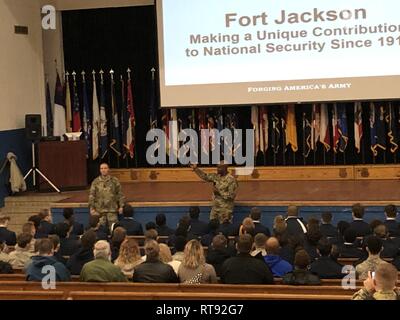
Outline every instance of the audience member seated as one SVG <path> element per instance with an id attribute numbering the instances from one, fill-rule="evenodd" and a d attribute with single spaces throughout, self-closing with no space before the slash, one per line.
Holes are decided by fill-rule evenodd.
<path id="1" fill-rule="evenodd" d="M 8 248 L 5 243 L 1 242 L 0 243 L 0 261 L 7 262 L 7 264 L 10 260 L 10 257 L 8 253 Z"/>
<path id="2" fill-rule="evenodd" d="M 29 245 L 29 250 L 31 253 L 35 253 L 36 251 L 34 250 L 35 244 L 36 239 L 34 239 L 34 234 L 35 236 L 36 230 L 34 224 L 31 222 L 26 222 L 28 223 L 24 223 L 22 227 L 22 233 L 28 233 L 32 235 L 32 239 Z"/>
<path id="3" fill-rule="evenodd" d="M 206 262 L 212 265 L 214 268 L 218 277 L 222 276 L 221 275 L 221 269 L 224 261 L 231 257 L 235 255 L 229 249 L 227 244 L 227 240 L 225 236 L 221 234 L 214 236 L 211 244 L 208 248 L 206 259 Z"/>
<path id="4" fill-rule="evenodd" d="M 270 237 L 266 242 L 266 251 L 267 255 L 263 258 L 269 267 L 274 277 L 281 277 L 287 273 L 292 271 L 293 267 L 289 262 L 283 259 L 279 255 L 280 245 L 278 239 L 274 237 Z"/>
<path id="5" fill-rule="evenodd" d="M 399 243 L 389 237 L 389 233 L 386 224 L 382 224 L 377 226 L 374 228 L 374 236 L 379 237 L 377 238 L 381 239 L 383 245 L 383 249 L 380 255 L 383 258 L 395 258 L 399 252 Z"/>
<path id="6" fill-rule="evenodd" d="M 289 235 L 297 235 L 304 236 L 307 232 L 307 231 L 306 227 L 301 218 L 299 218 L 298 213 L 298 208 L 295 206 L 289 206 L 288 209 L 287 216 L 286 220 L 287 226 L 286 230 Z"/>
<path id="7" fill-rule="evenodd" d="M 145 225 L 145 229 L 146 231 L 151 230 L 157 230 L 157 226 L 155 222 L 151 221 L 149 223 L 148 221 Z"/>
<path id="8" fill-rule="evenodd" d="M 367 278 L 369 271 L 376 271 L 377 267 L 382 264 L 388 264 L 380 258 L 380 254 L 382 250 L 382 240 L 375 236 L 371 236 L 367 238 L 366 246 L 366 250 L 368 254 L 368 258 L 363 262 L 356 266 L 356 272 L 357 278 L 363 280 Z"/>
<path id="9" fill-rule="evenodd" d="M 317 257 L 318 259 L 319 255 L 317 251 L 317 246 L 318 242 L 322 237 L 322 235 L 319 228 L 319 224 L 312 224 L 308 223 L 307 225 L 308 229 L 306 236 L 305 234 L 304 249 L 308 252 L 309 256 L 312 263 Z"/>
<path id="10" fill-rule="evenodd" d="M 140 264 L 134 268 L 133 279 L 134 282 L 155 283 L 178 283 L 178 278 L 174 270 L 171 266 L 160 261 L 159 256 L 160 250 L 159 245 L 155 240 L 150 240 L 145 243 L 145 247 L 146 261 Z"/>
<path id="11" fill-rule="evenodd" d="M 237 236 L 239 231 L 239 226 L 235 225 L 237 224 L 230 223 L 232 222 L 228 219 L 223 222 L 223 223 L 219 225 L 219 227 L 217 231 L 218 233 L 222 233 L 224 236 L 228 238 L 230 236 Z"/>
<path id="12" fill-rule="evenodd" d="M 396 221 L 397 213 L 397 209 L 395 205 L 387 205 L 384 210 L 386 219 L 384 223 L 387 228 L 389 233 L 389 237 L 400 237 L 400 226 L 398 222 Z"/>
<path id="13" fill-rule="evenodd" d="M 213 219 L 209 221 L 208 226 L 208 233 L 202 236 L 201 239 L 201 244 L 204 246 L 209 247 L 211 244 L 215 236 L 219 234 L 218 231 L 218 230 L 220 224 L 218 219 Z"/>
<path id="14" fill-rule="evenodd" d="M 294 264 L 295 253 L 299 250 L 304 248 L 304 236 L 300 234 L 291 234 L 293 235 L 286 234 L 286 237 L 281 239 L 281 249 L 279 253 L 280 257 L 284 260 L 289 262 L 291 265 L 295 265 Z"/>
<path id="15" fill-rule="evenodd" d="M 190 221 L 189 219 L 191 233 L 197 238 L 202 236 L 208 233 L 209 232 L 208 223 L 199 220 L 200 210 L 198 206 L 193 206 L 189 208 L 189 213 Z"/>
<path id="16" fill-rule="evenodd" d="M 192 234 L 190 230 L 191 228 L 189 220 L 189 217 L 185 216 L 183 216 L 180 220 L 178 224 L 178 226 L 174 233 L 175 234 L 170 235 L 167 242 L 170 247 L 174 247 L 174 244 L 176 237 L 180 236 L 184 237 L 188 240 L 198 238 Z"/>
<path id="17" fill-rule="evenodd" d="M 281 245 L 281 239 L 283 238 L 287 238 L 287 225 L 286 220 L 282 215 L 278 215 L 276 216 L 275 216 L 273 224 L 273 236 L 277 238 Z"/>
<path id="18" fill-rule="evenodd" d="M 236 246 L 238 252 L 237 256 L 227 259 L 223 264 L 221 268 L 221 279 L 223 283 L 230 284 L 273 284 L 273 276 L 267 264 L 262 261 L 251 256 L 250 253 L 253 243 L 252 236 L 248 234 L 244 234 L 239 237 Z"/>
<path id="19" fill-rule="evenodd" d="M 111 240 L 111 261 L 114 262 L 117 258 L 119 254 L 121 244 L 126 238 L 126 234 L 127 236 L 126 230 L 122 227 L 118 227 L 114 229 Z"/>
<path id="20" fill-rule="evenodd" d="M 189 284 L 212 283 L 217 283 L 217 278 L 215 270 L 213 266 L 207 263 L 206 264 L 203 248 L 201 244 L 198 240 L 190 240 L 186 245 L 184 251 L 184 255 L 183 260 L 179 268 L 178 272 L 178 276 L 181 283 Z"/>
<path id="21" fill-rule="evenodd" d="M 63 212 L 64 222 L 69 224 L 70 225 L 74 226 L 73 227 L 71 234 L 74 235 L 79 236 L 83 234 L 84 233 L 84 229 L 83 224 L 79 223 L 80 222 L 75 221 L 74 216 L 74 210 L 71 208 L 64 208 Z"/>
<path id="22" fill-rule="evenodd" d="M 354 229 L 356 232 L 356 237 L 363 237 L 372 233 L 372 231 L 369 224 L 367 223 L 363 220 L 364 212 L 364 207 L 360 204 L 354 204 L 352 208 L 352 214 L 353 220 L 350 224 L 350 228 Z"/>
<path id="23" fill-rule="evenodd" d="M 128 204 L 125 204 L 123 208 L 123 218 L 118 222 L 113 225 L 112 229 L 114 230 L 118 227 L 123 227 L 126 231 L 127 236 L 143 235 L 143 229 L 141 223 L 138 222 L 133 219 L 134 211 L 132 207 Z"/>
<path id="24" fill-rule="evenodd" d="M 181 261 L 173 260 L 170 248 L 165 244 L 163 243 L 159 243 L 160 251 L 159 257 L 160 261 L 169 265 L 173 268 L 176 274 L 178 274 L 178 271 L 181 264 Z"/>
<path id="25" fill-rule="evenodd" d="M 120 268 L 114 265 L 111 261 L 111 252 L 110 245 L 106 240 L 101 240 L 96 242 L 93 250 L 94 260 L 89 262 L 84 265 L 81 271 L 80 277 L 80 281 L 89 282 L 126 282 L 127 280 L 125 276 L 122 272 Z"/>
<path id="26" fill-rule="evenodd" d="M 332 225 L 332 214 L 329 212 L 323 212 L 321 215 L 321 220 L 320 231 L 323 237 L 329 238 L 333 238 L 333 239 L 337 237 L 337 229 L 336 227 Z"/>
<path id="27" fill-rule="evenodd" d="M 319 229 L 319 225 L 320 223 L 318 219 L 314 217 L 310 217 L 307 221 L 306 227 L 308 231 L 310 228 L 314 228 L 314 227 Z"/>
<path id="28" fill-rule="evenodd" d="M 270 230 L 260 222 L 261 218 L 261 211 L 259 208 L 255 207 L 253 207 L 250 212 L 250 217 L 252 220 L 255 226 L 254 234 L 262 233 L 266 235 L 268 237 L 271 235 Z"/>
<path id="29" fill-rule="evenodd" d="M 126 238 L 120 246 L 119 254 L 117 258 L 113 263 L 120 268 L 123 273 L 128 279 L 132 279 L 134 270 L 136 266 L 143 262 L 141 258 L 139 247 L 137 241 L 133 239 Z"/>
<path id="30" fill-rule="evenodd" d="M 65 265 L 66 265 L 67 261 L 67 258 L 66 258 L 60 254 L 60 239 L 58 235 L 54 234 L 48 236 L 49 239 L 52 240 L 53 244 L 54 252 L 54 256 L 57 260 Z"/>
<path id="31" fill-rule="evenodd" d="M 80 242 L 77 236 L 71 235 L 72 227 L 66 223 L 62 222 L 57 224 L 55 229 L 56 233 L 59 237 L 60 241 L 60 245 L 59 254 L 62 256 L 70 256 L 77 252 L 80 247 Z"/>
<path id="32" fill-rule="evenodd" d="M 343 266 L 336 261 L 331 257 L 332 248 L 332 244 L 330 242 L 327 238 L 323 238 L 318 241 L 317 250 L 319 257 L 315 261 L 311 263 L 310 271 L 315 274 L 319 276 L 319 278 L 324 279 L 338 279 L 343 278 L 344 274 L 342 274 L 342 270 Z"/>
<path id="33" fill-rule="evenodd" d="M 96 233 L 92 230 L 88 230 L 82 235 L 81 240 L 81 248 L 77 252 L 70 256 L 66 264 L 67 267 L 70 271 L 72 275 L 80 275 L 81 271 L 85 263 L 92 261 L 94 259 L 93 250 L 95 244 L 97 240 Z"/>
<path id="34" fill-rule="evenodd" d="M 248 234 L 252 236 L 252 238 L 255 234 L 255 226 L 252 219 L 248 217 L 245 217 L 243 221 L 239 228 L 239 232 L 238 235 Z"/>
<path id="35" fill-rule="evenodd" d="M 40 215 L 33 215 L 28 218 L 28 222 L 32 222 L 34 224 L 35 228 L 35 233 L 34 238 L 36 239 L 40 236 L 39 231 L 39 230 L 41 219 L 39 216 Z"/>
<path id="36" fill-rule="evenodd" d="M 172 257 L 173 259 L 174 260 L 182 262 L 183 261 L 184 253 L 184 249 L 186 245 L 187 241 L 187 240 L 185 237 L 181 236 L 177 236 L 175 239 L 174 250 L 175 252 Z"/>
<path id="37" fill-rule="evenodd" d="M 54 246 L 52 240 L 44 238 L 36 242 L 38 252 L 38 256 L 32 256 L 30 264 L 27 267 L 26 271 L 27 281 L 42 281 L 43 277 L 48 276 L 48 270 L 44 273 L 42 273 L 44 267 L 52 266 L 56 274 L 56 281 L 70 281 L 70 274 L 66 267 L 61 263 L 53 256 L 54 250 Z"/>
<path id="38" fill-rule="evenodd" d="M 174 232 L 174 230 L 167 226 L 167 222 L 165 214 L 161 213 L 158 213 L 155 219 L 156 223 L 156 229 L 158 233 L 158 235 L 163 236 L 169 236 L 173 234 Z"/>
<path id="39" fill-rule="evenodd" d="M 100 217 L 97 215 L 91 215 L 89 218 L 89 226 L 88 230 L 91 230 L 95 232 L 97 241 L 102 240 L 108 240 L 108 228 L 107 228 L 100 224 Z"/>
<path id="40" fill-rule="evenodd" d="M 250 254 L 254 257 L 260 258 L 260 259 L 264 260 L 264 256 L 266 255 L 266 242 L 268 238 L 264 233 L 257 233 L 254 238 L 253 249 Z"/>
<path id="41" fill-rule="evenodd" d="M 22 233 L 18 235 L 17 240 L 17 244 L 14 251 L 10 252 L 9 257 L 9 261 L 8 261 L 11 265 L 13 269 L 22 269 L 24 268 L 26 263 L 30 260 L 33 254 L 30 250 L 30 245 L 32 238 L 33 238 L 31 234 L 27 233 Z"/>
<path id="42" fill-rule="evenodd" d="M 16 243 L 16 236 L 15 232 L 8 230 L 8 224 L 10 220 L 10 217 L 3 214 L 0 214 L 0 242 L 2 243 L 6 243 L 6 245 L 10 246 L 14 246 Z"/>
<path id="43" fill-rule="evenodd" d="M 351 228 L 349 228 L 345 230 L 344 235 L 344 242 L 342 245 L 338 246 L 339 253 L 339 257 L 342 258 L 356 258 L 361 259 L 366 256 L 365 255 L 362 250 L 357 247 L 356 242 L 357 238 L 356 237 L 357 234 L 355 230 Z"/>
<path id="44" fill-rule="evenodd" d="M 40 217 L 41 221 L 38 230 L 37 234 L 38 233 L 37 237 L 40 238 L 44 238 L 51 234 L 55 234 L 55 226 L 52 222 L 52 217 L 51 213 L 49 209 L 44 209 L 43 211 L 42 209 L 38 216 Z"/>
<path id="45" fill-rule="evenodd" d="M 309 271 L 310 262 L 310 258 L 308 254 L 305 250 L 300 250 L 296 252 L 294 263 L 294 271 L 287 273 L 283 277 L 283 281 L 282 279 L 283 284 L 294 285 L 318 285 L 321 283 L 319 278 L 317 275 L 313 274 Z"/>
<path id="46" fill-rule="evenodd" d="M 400 300 L 400 291 L 396 288 L 396 284 L 398 277 L 398 273 L 396 269 L 393 265 L 387 263 L 379 265 L 376 269 L 374 277 L 372 277 L 372 273 L 368 271 L 368 276 L 364 282 L 364 287 L 355 293 L 352 298 L 354 300 Z"/>
<path id="47" fill-rule="evenodd" d="M 337 237 L 332 239 L 330 239 L 331 243 L 336 245 L 339 246 L 343 245 L 344 241 L 344 234 L 346 230 L 350 227 L 350 224 L 346 221 L 339 221 L 337 225 Z"/>

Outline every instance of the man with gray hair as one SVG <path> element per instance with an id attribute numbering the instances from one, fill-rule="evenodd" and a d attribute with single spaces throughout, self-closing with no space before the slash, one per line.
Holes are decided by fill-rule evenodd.
<path id="1" fill-rule="evenodd" d="M 159 254 L 160 250 L 159 245 L 155 240 L 146 240 L 145 247 L 146 261 L 134 268 L 133 280 L 134 282 L 155 283 L 174 283 L 179 282 L 175 272 L 171 266 L 160 261 L 159 258 Z"/>
<path id="2" fill-rule="evenodd" d="M 93 252 L 94 260 L 87 263 L 83 266 L 80 276 L 80 281 L 89 282 L 126 282 L 127 280 L 120 268 L 111 263 L 111 252 L 110 245 L 106 240 L 101 240 L 96 242 Z"/>

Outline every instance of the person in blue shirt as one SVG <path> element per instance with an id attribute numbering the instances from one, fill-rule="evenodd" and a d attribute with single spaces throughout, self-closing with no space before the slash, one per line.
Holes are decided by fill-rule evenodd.
<path id="1" fill-rule="evenodd" d="M 270 268 L 272 273 L 274 277 L 281 277 L 287 273 L 292 271 L 293 267 L 290 263 L 283 259 L 279 255 L 280 245 L 278 239 L 274 237 L 270 237 L 266 242 L 266 250 L 267 254 L 264 258 L 265 261 Z"/>

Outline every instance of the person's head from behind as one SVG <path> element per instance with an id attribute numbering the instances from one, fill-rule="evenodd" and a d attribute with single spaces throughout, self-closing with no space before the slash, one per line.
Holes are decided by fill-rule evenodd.
<path id="1" fill-rule="evenodd" d="M 259 221 L 261 218 L 261 210 L 259 208 L 255 207 L 253 207 L 252 209 L 251 207 L 250 215 L 249 215 L 251 219 L 255 221 Z"/>
<path id="2" fill-rule="evenodd" d="M 388 232 L 387 228 L 384 224 L 380 224 L 373 229 L 374 233 L 375 236 L 383 240 L 385 240 L 388 236 Z"/>
<path id="3" fill-rule="evenodd" d="M 325 238 L 321 238 L 318 242 L 317 249 L 318 252 L 321 256 L 326 257 L 330 255 L 332 250 L 332 245 L 329 241 L 329 240 Z"/>
<path id="4" fill-rule="evenodd" d="M 315 227 L 319 227 L 319 220 L 316 218 L 312 217 L 308 219 L 307 224 L 307 229 L 309 229 Z"/>
<path id="5" fill-rule="evenodd" d="M 28 233 L 32 235 L 33 236 L 35 235 L 36 231 L 36 229 L 33 223 L 34 222 L 26 222 L 28 223 L 24 223 L 22 227 L 22 233 Z"/>
<path id="6" fill-rule="evenodd" d="M 82 235 L 81 240 L 81 244 L 83 248 L 88 249 L 93 249 L 94 245 L 96 242 L 97 238 L 96 234 L 93 230 L 89 229 Z"/>
<path id="7" fill-rule="evenodd" d="M 298 210 L 297 206 L 290 205 L 289 207 L 288 205 L 288 208 L 287 213 L 288 217 L 298 217 Z"/>
<path id="8" fill-rule="evenodd" d="M 344 231 L 344 242 L 350 244 L 354 244 L 355 240 L 356 242 L 357 235 L 356 231 L 352 228 L 349 228 Z"/>
<path id="9" fill-rule="evenodd" d="M 157 241 L 158 237 L 158 233 L 156 229 L 148 229 L 150 230 L 146 230 L 144 234 L 145 240 L 145 241 L 149 240 L 153 240 Z"/>
<path id="10" fill-rule="evenodd" d="M 394 290 L 396 288 L 396 284 L 398 277 L 398 272 L 396 268 L 391 264 L 389 263 L 385 263 L 387 264 L 380 264 L 377 268 L 375 272 L 374 284 L 376 292 L 377 291 L 381 291 L 385 292 Z"/>
<path id="11" fill-rule="evenodd" d="M 114 229 L 112 236 L 111 242 L 114 244 L 120 244 L 125 240 L 126 236 L 126 229 L 125 229 L 122 227 L 118 227 Z"/>
<path id="12" fill-rule="evenodd" d="M 321 220 L 322 224 L 331 224 L 332 220 L 332 213 L 330 212 L 323 212 L 321 215 Z"/>
<path id="13" fill-rule="evenodd" d="M 242 234 L 244 235 L 240 235 L 236 244 L 236 248 L 239 254 L 249 254 L 252 248 L 253 243 L 253 239 L 251 235 L 249 234 Z"/>
<path id="14" fill-rule="evenodd" d="M 278 215 L 274 217 L 273 228 L 275 234 L 282 234 L 286 231 L 287 225 L 287 224 L 284 217 L 282 215 Z"/>
<path id="15" fill-rule="evenodd" d="M 248 234 L 253 234 L 255 229 L 255 227 L 254 223 L 252 219 L 248 217 L 247 217 L 243 220 L 242 225 L 242 232 Z"/>
<path id="16" fill-rule="evenodd" d="M 52 219 L 51 211 L 48 209 L 44 209 L 40 211 L 39 215 L 40 219 L 51 223 Z"/>
<path id="17" fill-rule="evenodd" d="M 101 176 L 105 177 L 108 176 L 109 172 L 109 168 L 110 170 L 108 163 L 107 163 L 104 162 L 100 164 L 100 172 Z"/>
<path id="18" fill-rule="evenodd" d="M 0 214 L 0 225 L 6 227 L 7 227 L 10 220 L 10 217 L 4 214 Z"/>
<path id="19" fill-rule="evenodd" d="M 157 228 L 157 226 L 155 222 L 151 221 L 149 223 L 148 221 L 145 225 L 145 230 L 150 230 L 152 229 L 156 230 Z"/>
<path id="20" fill-rule="evenodd" d="M 190 228 L 190 217 L 186 215 L 185 215 L 181 217 L 179 221 L 177 229 L 179 228 L 186 229 L 188 232 Z"/>
<path id="21" fill-rule="evenodd" d="M 309 265 L 310 265 L 310 258 L 308 254 L 305 250 L 301 249 L 302 250 L 298 250 L 295 255 L 294 262 L 295 268 L 299 270 L 307 270 Z"/>
<path id="22" fill-rule="evenodd" d="M 277 238 L 275 237 L 271 237 L 267 239 L 266 244 L 266 250 L 268 255 L 278 255 L 279 253 L 280 248 L 280 244 Z"/>
<path id="23" fill-rule="evenodd" d="M 395 219 L 397 216 L 397 209 L 395 205 L 389 204 L 391 205 L 387 205 L 384 210 L 386 217 L 386 218 Z"/>
<path id="24" fill-rule="evenodd" d="M 63 211 L 63 216 L 65 220 L 69 221 L 73 221 L 74 215 L 74 210 L 71 208 L 64 208 Z"/>
<path id="25" fill-rule="evenodd" d="M 61 222 L 62 223 L 58 223 L 55 228 L 55 234 L 56 234 L 61 238 L 59 239 L 67 238 L 72 230 L 72 226 L 67 223 Z"/>
<path id="26" fill-rule="evenodd" d="M 132 218 L 134 214 L 134 210 L 131 205 L 127 204 L 126 203 L 123 207 L 123 216 L 126 218 Z"/>
<path id="27" fill-rule="evenodd" d="M 161 262 L 166 263 L 173 261 L 171 251 L 169 247 L 165 244 L 164 243 L 160 243 L 159 245 L 160 249 L 159 258 Z"/>
<path id="28" fill-rule="evenodd" d="M 156 240 L 149 240 L 145 242 L 145 244 L 144 248 L 145 252 L 147 261 L 154 260 L 158 260 L 159 258 L 159 254 L 160 250 L 159 245 Z"/>
<path id="29" fill-rule="evenodd" d="M 200 208 L 197 206 L 191 206 L 189 209 L 189 215 L 191 219 L 195 220 L 199 219 L 200 212 Z"/>
<path id="30" fill-rule="evenodd" d="M 320 230 L 319 225 L 312 224 L 308 226 L 308 230 L 306 236 L 308 241 L 310 245 L 315 246 L 316 246 L 319 240 L 321 239 L 322 235 L 321 231 Z"/>
<path id="31" fill-rule="evenodd" d="M 187 238 L 182 236 L 178 236 L 175 238 L 174 247 L 177 253 L 178 252 L 183 252 L 186 244 L 187 242 Z"/>
<path id="32" fill-rule="evenodd" d="M 364 213 L 364 207 L 359 203 L 352 205 L 352 213 L 353 219 L 363 219 Z"/>
<path id="33" fill-rule="evenodd" d="M 256 249 L 265 249 L 266 243 L 266 242 L 268 238 L 265 234 L 261 233 L 259 233 L 254 236 L 254 245 Z"/>
<path id="34" fill-rule="evenodd" d="M 216 233 L 220 225 L 219 220 L 217 219 L 211 219 L 208 224 L 208 226 L 210 233 Z"/>
<path id="35" fill-rule="evenodd" d="M 111 252 L 110 245 L 107 241 L 103 240 L 100 240 L 96 242 L 94 246 L 93 253 L 95 259 L 102 259 L 110 261 L 111 259 Z"/>
<path id="36" fill-rule="evenodd" d="M 40 226 L 41 218 L 40 219 L 39 215 L 33 215 L 28 218 L 28 222 L 32 222 L 34 225 L 36 230 L 38 230 L 39 226 Z"/>
<path id="37" fill-rule="evenodd" d="M 166 224 L 166 217 L 164 213 L 160 213 L 156 215 L 155 221 L 157 226 L 160 227 L 165 226 Z"/>
<path id="38" fill-rule="evenodd" d="M 54 252 L 57 252 L 60 248 L 60 239 L 58 235 L 54 234 L 50 235 L 48 235 L 48 237 L 53 243 Z"/>
<path id="39" fill-rule="evenodd" d="M 100 224 L 100 217 L 97 215 L 92 215 L 89 217 L 89 221 L 88 223 L 89 227 L 94 229 L 97 230 L 99 228 Z"/>
<path id="40" fill-rule="evenodd" d="M 24 249 L 30 248 L 29 247 L 29 246 L 33 238 L 32 234 L 28 233 L 22 233 L 18 235 L 16 241 L 17 239 L 17 244 L 19 248 Z"/>
<path id="41" fill-rule="evenodd" d="M 224 250 L 227 246 L 227 240 L 225 236 L 221 234 L 214 236 L 212 242 L 212 246 L 214 250 Z"/>
<path id="42" fill-rule="evenodd" d="M 377 219 L 373 219 L 369 224 L 369 225 L 371 229 L 372 230 L 373 230 L 378 226 L 383 224 L 383 222 L 381 220 Z"/>
<path id="43" fill-rule="evenodd" d="M 383 247 L 382 240 L 375 236 L 369 236 L 366 242 L 366 249 L 370 256 L 371 255 L 379 255 L 382 250 L 382 245 Z"/>
<path id="44" fill-rule="evenodd" d="M 222 161 L 217 167 L 217 174 L 221 176 L 224 176 L 228 174 L 228 164 L 224 164 L 226 163 Z"/>
<path id="45" fill-rule="evenodd" d="M 186 245 L 184 250 L 184 254 L 182 264 L 186 267 L 191 269 L 195 269 L 200 266 L 204 265 L 205 261 L 204 251 L 202 246 L 200 242 L 199 241 L 194 239 L 195 240 L 190 240 Z"/>
<path id="46" fill-rule="evenodd" d="M 37 241 L 37 245 L 36 248 L 39 255 L 40 256 L 52 256 L 54 252 L 54 244 L 52 240 L 47 238 L 42 238 L 44 239 L 40 239 L 40 241 Z"/>
<path id="47" fill-rule="evenodd" d="M 141 259 L 140 250 L 138 244 L 136 240 L 131 238 L 126 238 L 122 243 L 120 247 L 119 252 L 118 261 L 124 264 L 131 264 Z"/>

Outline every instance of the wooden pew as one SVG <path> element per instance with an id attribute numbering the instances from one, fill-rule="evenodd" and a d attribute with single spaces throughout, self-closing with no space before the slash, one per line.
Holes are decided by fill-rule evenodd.
<path id="1" fill-rule="evenodd" d="M 45 290 L 37 291 L 22 291 L 21 293 L 21 290 L 9 291 L 0 290 L 0 300 L 60 300 L 64 299 L 64 292 L 62 291 L 43 291 Z"/>

